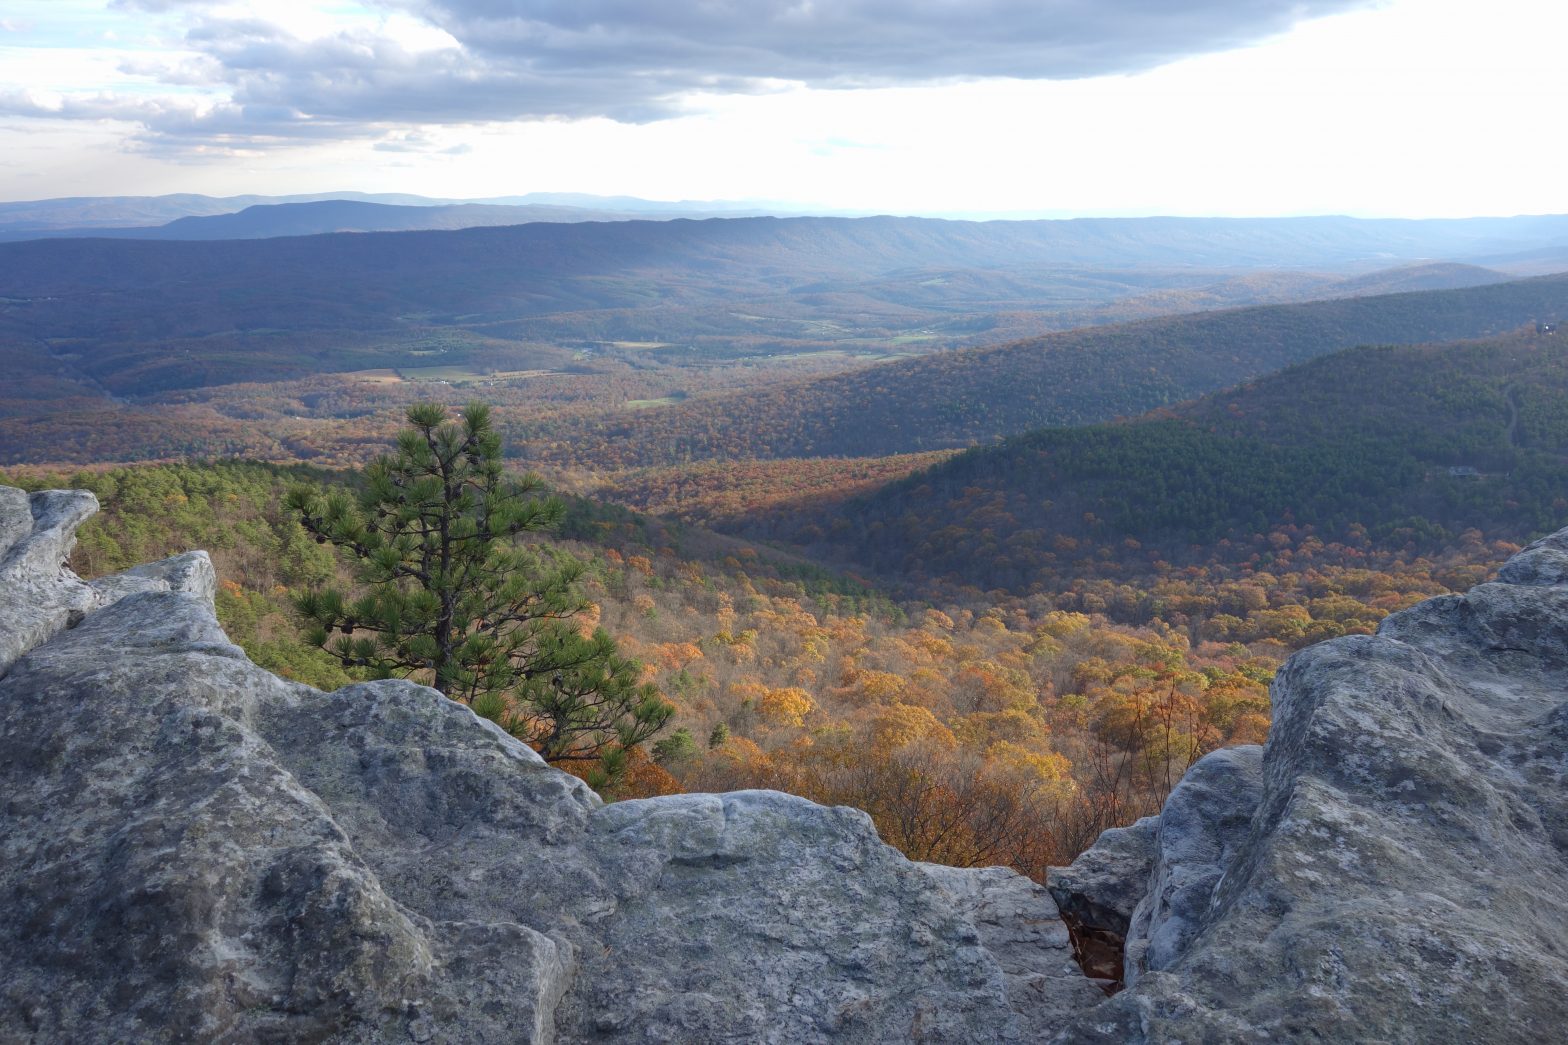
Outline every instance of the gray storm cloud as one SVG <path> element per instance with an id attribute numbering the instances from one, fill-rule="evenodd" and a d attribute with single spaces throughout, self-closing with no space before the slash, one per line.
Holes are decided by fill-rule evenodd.
<path id="1" fill-rule="evenodd" d="M 1073 78 L 1140 71 L 1187 56 L 1240 46 L 1284 30 L 1299 21 L 1368 5 L 1365 0 L 1022 0 L 712 0 L 696 3 L 651 3 L 634 0 L 390 0 L 446 30 L 475 53 L 503 56 L 564 73 L 607 70 L 633 72 L 657 94 L 714 79 L 777 78 L 821 86 L 926 82 L 939 79 L 988 77 Z"/>
<path id="2" fill-rule="evenodd" d="M 904 85 L 987 78 L 1065 79 L 1142 71 L 1186 57 L 1250 44 L 1311 18 L 1368 6 L 1372 0 L 1032 0 L 714 0 L 662 3 L 639 0 L 364 0 L 370 7 L 405 13 L 447 32 L 458 46 L 413 52 L 368 28 L 305 41 L 265 18 L 263 4 L 252 19 L 222 15 L 203 0 L 116 0 L 114 6 L 185 18 L 185 46 L 197 56 L 175 68 L 136 71 L 170 83 L 202 82 L 230 99 L 201 113 L 129 104 L 125 116 L 142 124 L 144 143 L 268 141 L 329 137 L 378 137 L 397 126 L 600 116 L 641 123 L 685 112 L 680 100 L 699 92 L 758 92 L 781 80 L 828 88 Z M 100 119 L 112 105 L 102 100 L 89 107 Z"/>

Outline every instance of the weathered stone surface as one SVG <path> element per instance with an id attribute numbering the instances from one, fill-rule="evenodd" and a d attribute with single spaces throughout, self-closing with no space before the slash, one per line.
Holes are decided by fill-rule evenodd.
<path id="1" fill-rule="evenodd" d="M 1123 983 L 1131 987 L 1145 971 L 1166 968 L 1185 952 L 1192 938 L 1208 920 L 1216 887 L 1248 838 L 1251 822 L 1262 792 L 1262 748 L 1256 745 L 1214 751 L 1192 766 L 1168 798 L 1156 822 L 1156 859 L 1146 880 L 1147 887 L 1132 916 L 1125 938 Z"/>
<path id="2" fill-rule="evenodd" d="M 145 591 L 179 591 L 196 595 L 209 609 L 213 606 L 216 590 L 216 577 L 209 555 L 203 551 L 194 551 L 135 568 L 90 582 L 88 586 L 92 591 L 97 605 L 106 605 L 134 593 Z"/>
<path id="3" fill-rule="evenodd" d="M 208 554 L 198 550 L 86 584 L 68 568 L 78 526 L 98 510 L 97 499 L 89 492 L 54 490 L 29 494 L 16 488 L 0 486 L 0 677 L 24 653 L 78 622 L 89 612 L 137 591 L 185 591 L 201 596 L 210 608 L 217 583 Z"/>
<path id="4" fill-rule="evenodd" d="M 1568 583 L 1568 531 L 1562 531 L 1543 538 L 1531 544 L 1512 557 L 1499 572 L 1498 580 L 1505 583 L 1532 586 L 1548 586 Z"/>
<path id="5" fill-rule="evenodd" d="M 1555 1040 L 1568 1021 L 1568 789 L 1568 574 L 1559 568 L 1568 530 L 1527 550 L 1500 573 L 1505 582 L 1480 585 L 1464 596 L 1441 596 L 1386 619 L 1377 636 L 1346 637 L 1297 653 L 1280 672 L 1273 687 L 1274 721 L 1256 786 L 1250 754 L 1211 755 L 1172 797 L 1161 819 L 1159 859 L 1132 929 L 1141 968 L 1132 987 L 1055 1033 L 1064 1042 L 1229 1042 L 1294 1041 L 1501 1042 Z"/>
<path id="6" fill-rule="evenodd" d="M 1086 924 L 1125 936 L 1137 906 L 1144 897 L 1157 854 L 1158 817 L 1146 817 L 1125 828 L 1114 828 L 1103 832 L 1092 847 L 1084 852 L 1069 867 L 1049 869 L 1048 886 L 1063 914 L 1070 913 Z"/>
<path id="7" fill-rule="evenodd" d="M 1144 817 L 1128 827 L 1105 830 L 1093 845 L 1066 868 L 1050 868 L 1047 882 L 1070 934 L 1074 955 L 1084 972 L 1107 991 L 1118 988 L 1123 980 L 1125 942 L 1134 911 L 1147 892 L 1157 853 L 1157 817 Z"/>
<path id="8" fill-rule="evenodd" d="M 84 491 L 46 491 L 29 495 L 15 488 L 0 487 L 0 677 L 20 655 L 77 621 L 98 603 L 92 591 L 65 566 L 74 547 L 76 527 L 97 510 L 96 498 Z"/>
<path id="9" fill-rule="evenodd" d="M 32 515 L 29 495 L 24 491 L 16 488 L 0 486 L 0 561 L 3 561 L 13 547 L 32 532 Z"/>
<path id="10" fill-rule="evenodd" d="M 924 863 L 923 867 L 958 903 L 960 909 L 979 929 L 982 946 L 997 958 L 1008 981 L 1010 1002 L 1022 1016 L 1030 1041 L 1043 1029 L 1058 1026 L 1065 1016 L 1098 1003 L 1104 995 L 1070 958 L 1068 931 L 1044 887 L 1004 868 L 969 870 Z"/>
<path id="11" fill-rule="evenodd" d="M 1044 890 L 1005 870 L 956 871 L 913 864 L 880 842 L 864 814 L 765 791 L 604 804 L 580 782 L 545 765 L 528 748 L 431 690 L 405 682 L 371 683 L 324 694 L 262 672 L 226 639 L 212 615 L 210 563 L 188 556 L 87 586 L 59 570 L 70 535 L 34 502 L 27 536 L 51 566 L 15 605 L 51 615 L 63 600 L 86 617 L 10 634 L 20 656 L 0 684 L 0 1041 L 343 1041 L 995 1042 L 1032 1040 L 1099 996 L 1074 970 L 1054 906 Z"/>

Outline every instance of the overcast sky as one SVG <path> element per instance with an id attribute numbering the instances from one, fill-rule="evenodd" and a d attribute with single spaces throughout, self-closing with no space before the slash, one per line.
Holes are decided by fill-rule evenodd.
<path id="1" fill-rule="evenodd" d="M 1558 0 L 628 0 L 6 0 L 0 3 L 0 200 L 177 192 L 278 194 L 352 189 L 466 198 L 558 190 L 671 199 L 754 199 L 818 208 L 933 214 L 1347 214 L 1406 217 L 1568 212 L 1563 54 L 1568 41 L 1568 5 Z"/>

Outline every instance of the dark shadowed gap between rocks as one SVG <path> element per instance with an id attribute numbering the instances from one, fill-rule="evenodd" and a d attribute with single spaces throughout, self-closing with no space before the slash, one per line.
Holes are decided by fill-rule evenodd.
<path id="1" fill-rule="evenodd" d="M 1126 942 L 1135 912 L 1146 891 L 1158 851 L 1158 817 L 1147 817 L 1125 827 L 1109 829 L 1068 867 L 1049 868 L 1047 887 L 1052 894 L 1069 935 L 1073 957 L 1088 978 L 1109 996 L 1118 993 L 1125 984 Z"/>
<path id="2" fill-rule="evenodd" d="M 1090 925 L 1065 909 L 1061 914 L 1070 937 L 1074 959 L 1088 977 L 1108 996 L 1114 995 L 1124 987 L 1123 968 L 1125 941 L 1124 935 L 1101 926 Z"/>

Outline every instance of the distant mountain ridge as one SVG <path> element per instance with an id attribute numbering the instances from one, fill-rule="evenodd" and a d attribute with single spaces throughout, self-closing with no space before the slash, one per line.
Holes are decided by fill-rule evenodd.
<path id="1" fill-rule="evenodd" d="M 530 224 L 492 228 L 180 242 L 98 239 L 46 239 L 0 245 L 0 343 L 12 370 L 8 412 L 34 415 L 49 401 L 87 396 L 137 397 L 177 390 L 393 366 L 427 365 L 487 365 L 509 346 L 546 346 L 555 360 L 542 366 L 590 364 L 606 342 L 653 343 L 694 365 L 773 352 L 827 352 L 862 339 L 905 361 L 730 398 L 697 397 L 620 416 L 572 422 L 572 438 L 641 455 L 611 467 L 735 457 L 864 456 L 959 447 L 1048 424 L 1096 421 L 1186 399 L 1317 354 L 1358 343 L 1431 341 L 1488 334 L 1568 312 L 1565 278 L 1405 295 L 1193 315 L 1009 341 L 1003 335 L 1145 288 L 1209 286 L 1217 272 L 1177 265 L 1196 245 L 1228 243 L 1238 270 L 1307 249 L 1325 222 L 982 223 L 885 218 L 766 218 Z M 1467 268 L 1380 276 L 1382 280 L 1492 279 Z M 1103 258 L 1107 268 L 1074 267 L 1062 257 Z M 1140 256 L 1171 267 L 1131 265 Z M 512 370 L 538 367 L 520 356 Z"/>
<path id="2" fill-rule="evenodd" d="M 1362 219 L 1337 216 L 1278 218 L 1203 218 L 1169 217 L 1045 219 L 1020 221 L 951 221 L 944 224 L 997 229 L 998 239 L 1023 253 L 996 262 L 1086 265 L 1173 265 L 1197 268 L 1268 267 L 1299 269 L 1321 267 L 1354 273 L 1436 261 L 1480 263 L 1535 274 L 1568 257 L 1568 215 L 1448 219 Z M 241 196 L 223 198 L 186 194 L 152 197 L 76 198 L 0 203 L 0 242 L 38 238 L 103 236 L 148 239 L 211 239 L 311 235 L 342 231 L 401 231 L 462 228 L 527 222 L 729 217 L 804 217 L 798 210 L 771 204 L 724 201 L 658 201 L 568 193 L 542 193 L 468 200 L 344 192 L 275 197 Z M 945 219 L 882 217 L 868 220 L 941 222 Z M 854 219 L 852 215 L 817 214 L 818 218 Z"/>
<path id="3" fill-rule="evenodd" d="M 546 221 L 654 219 L 672 217 L 752 216 L 793 213 L 785 208 L 725 201 L 651 201 L 628 197 L 603 197 L 574 193 L 541 193 L 473 200 L 434 198 L 408 194 L 345 192 L 272 197 L 252 195 L 225 197 L 179 194 L 154 197 L 86 197 L 0 203 L 0 242 L 63 237 L 95 237 L 157 239 L 217 239 L 319 234 L 340 231 L 395 231 L 460 228 Z"/>
<path id="4" fill-rule="evenodd" d="M 57 230 L 156 226 L 184 217 L 234 213 L 249 206 L 340 199 L 349 199 L 393 205 L 418 205 L 429 202 L 422 197 L 399 194 L 367 194 L 346 192 L 289 196 L 240 195 L 229 197 L 216 197 L 190 193 L 167 194 L 158 196 L 66 197 L 38 200 L 0 202 L 0 235 Z"/>
<path id="5" fill-rule="evenodd" d="M 1568 312 L 1563 279 L 1191 315 L 1103 327 L 1108 320 L 1263 299 L 1496 279 L 1470 266 L 1414 260 L 1392 273 L 1379 227 L 1342 219 L 1271 222 L 1183 220 L 985 223 L 882 217 L 537 222 L 501 227 L 192 241 L 45 239 L 0 245 L 0 351 L 8 364 L 0 411 L 9 451 L 29 461 L 51 453 L 68 421 L 176 392 L 406 368 L 394 397 L 436 390 L 427 383 L 503 374 L 551 375 L 529 391 L 509 384 L 496 392 L 522 407 L 505 421 L 517 446 L 554 463 L 574 452 L 612 468 L 712 459 L 861 456 L 962 447 L 1047 424 L 1090 422 L 1170 404 L 1348 344 L 1478 337 Z M 1568 217 L 1441 225 L 1450 241 L 1496 246 L 1550 236 Z M 280 424 L 356 410 L 379 395 L 365 377 L 348 378 L 342 398 L 272 406 Z M 227 432 L 219 447 L 248 445 L 251 415 L 211 419 Z M 148 454 L 146 441 L 124 438 L 119 453 Z M 1309 271 L 1268 270 L 1284 258 Z M 1189 259 L 1200 255 L 1229 266 L 1197 267 Z M 1103 325 L 1039 337 L 1068 325 Z M 838 376 L 799 383 L 808 373 Z"/>
<path id="6" fill-rule="evenodd" d="M 536 223 L 516 227 L 407 232 L 366 237 L 318 237 L 309 243 L 277 242 L 224 245 L 33 241 L 0 245 L 0 270 L 13 294 L 49 293 L 60 282 L 80 283 L 84 269 L 99 289 L 131 289 L 172 277 L 231 283 L 265 273 L 274 279 L 297 274 L 314 287 L 324 280 L 344 286 L 374 282 L 415 268 L 433 274 L 485 266 L 487 287 L 526 275 L 598 275 L 634 270 L 692 268 L 728 278 L 753 276 L 757 289 L 769 288 L 785 266 L 802 284 L 814 275 L 857 278 L 945 266 L 1004 269 L 1026 266 L 1161 266 L 1207 270 L 1279 267 L 1337 269 L 1351 273 L 1430 261 L 1432 257 L 1546 242 L 1568 244 L 1567 216 L 1424 223 L 1368 222 L 1345 218 L 1273 219 L 1084 219 L 1026 222 L 959 222 L 917 218 L 752 217 L 702 220 Z M 472 296 L 452 304 L 465 309 L 473 304 Z M 257 221 L 276 211 L 253 211 Z"/>

